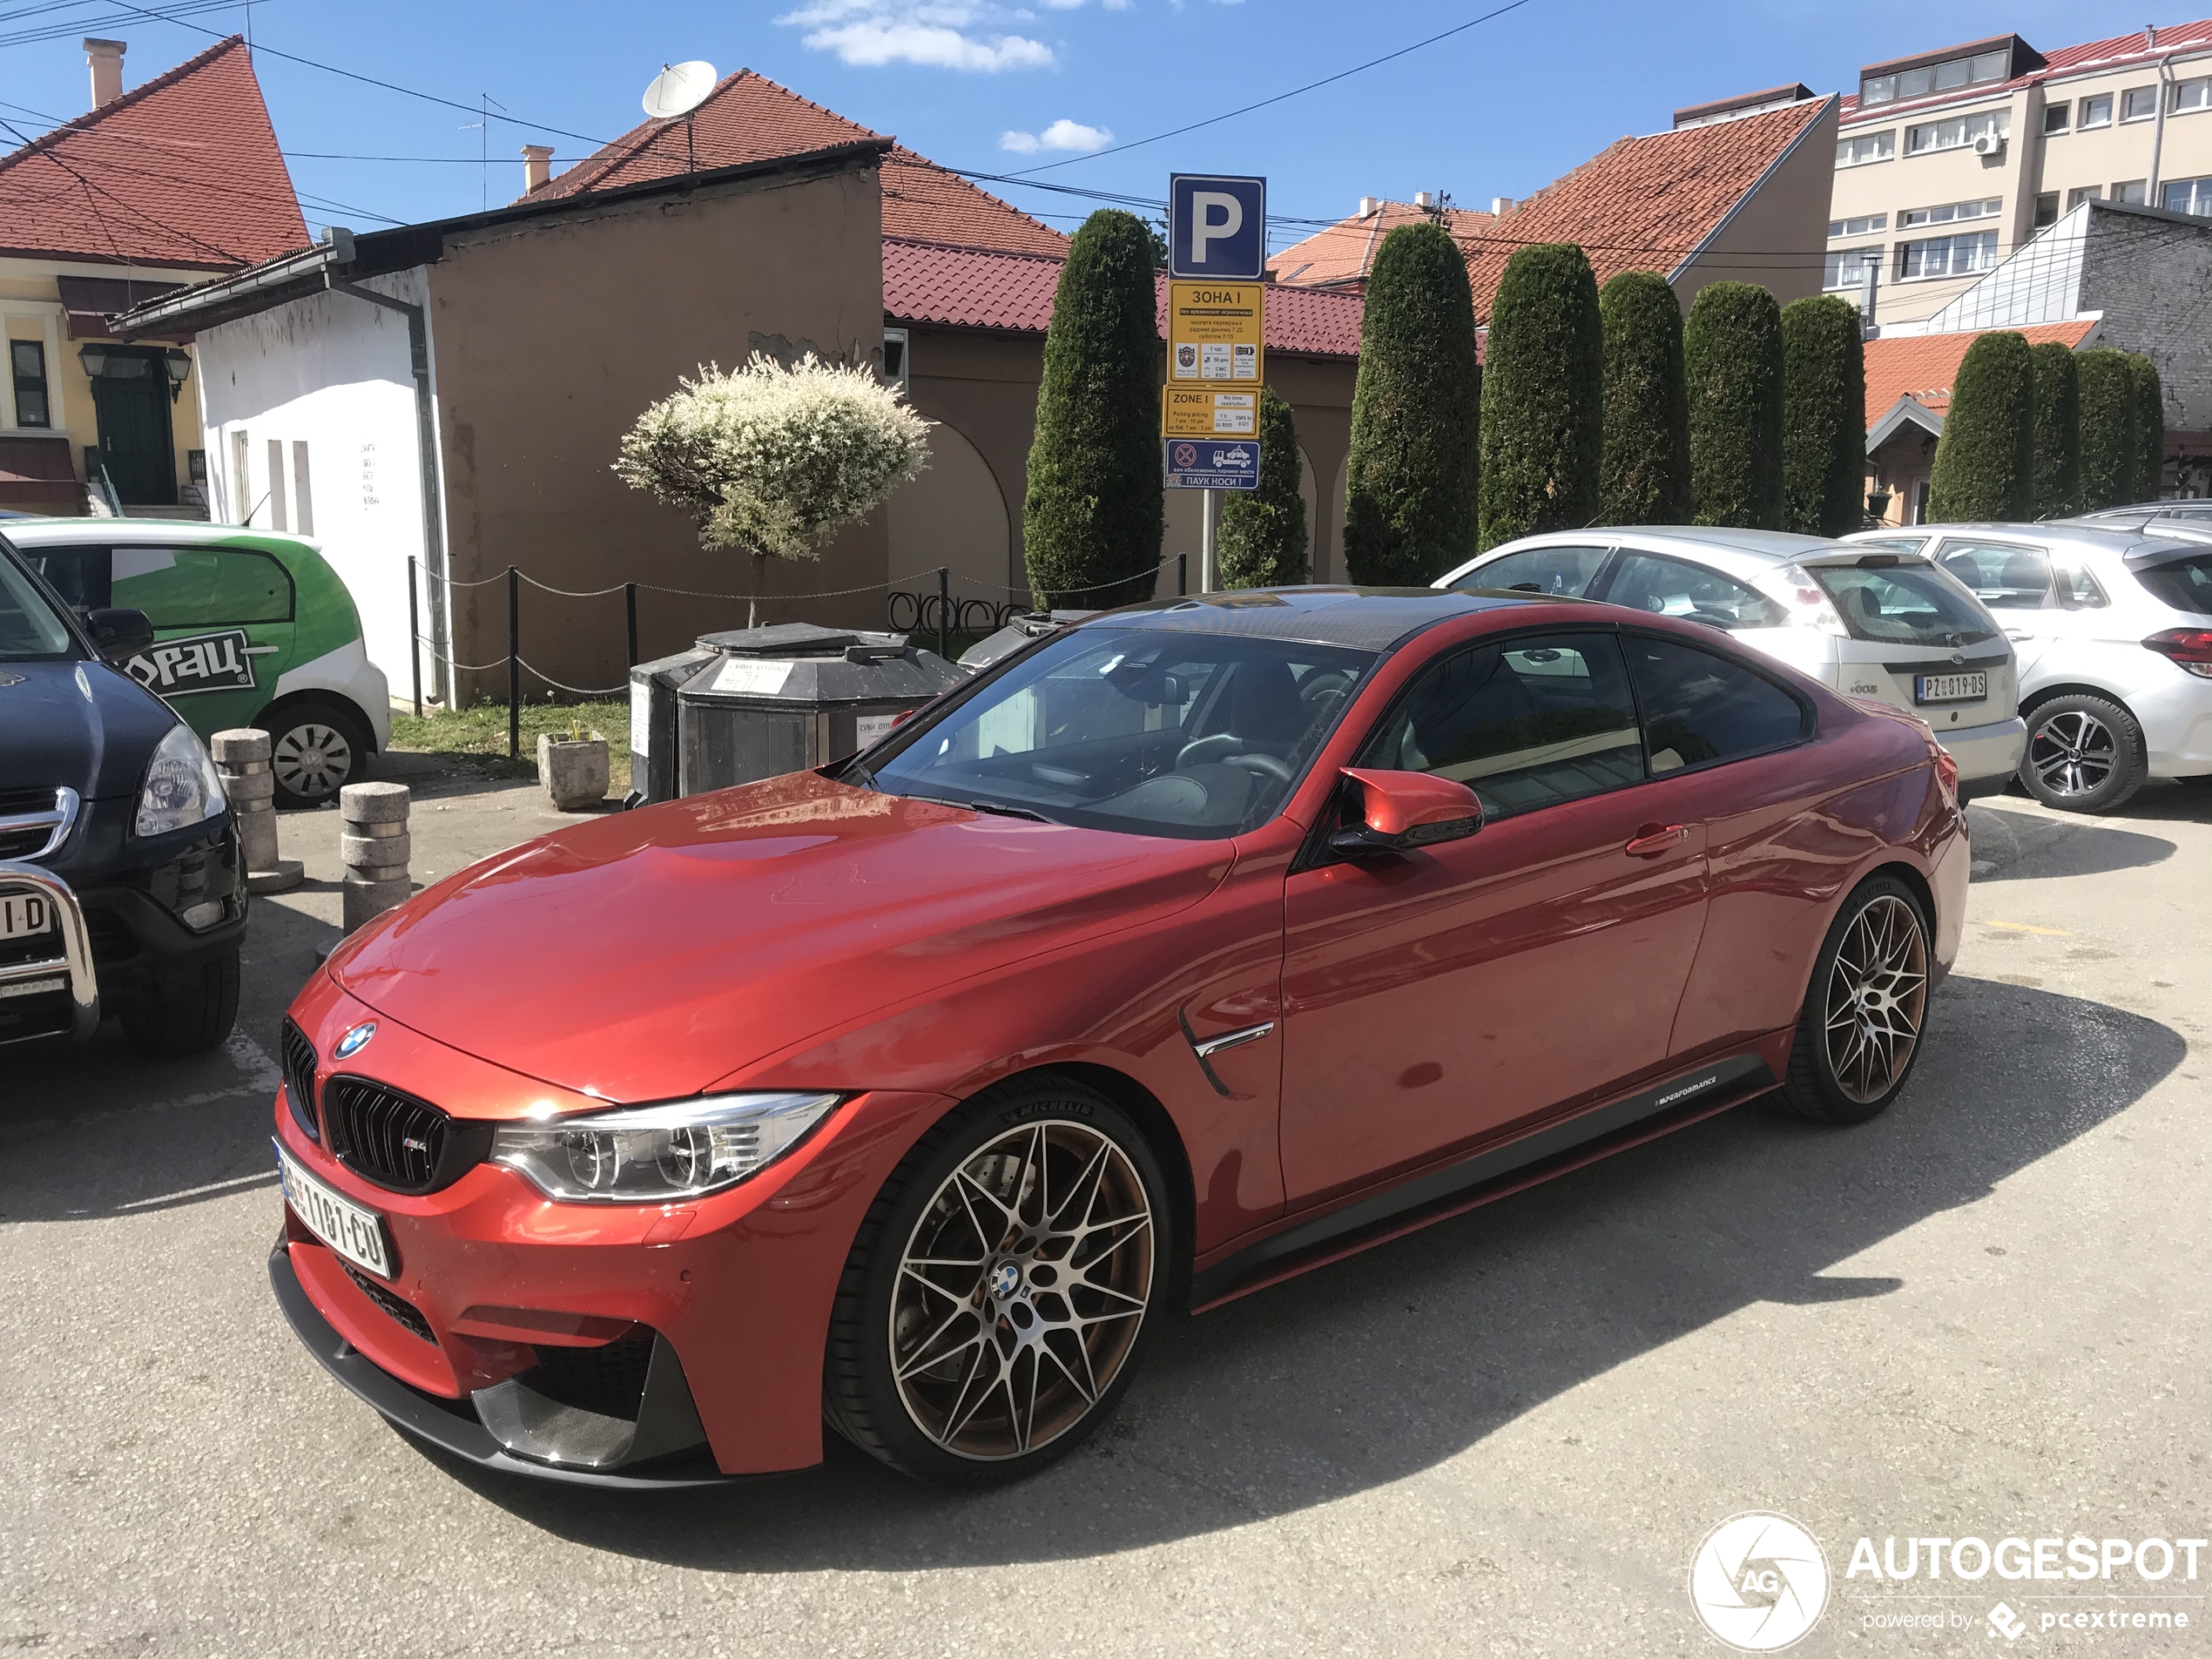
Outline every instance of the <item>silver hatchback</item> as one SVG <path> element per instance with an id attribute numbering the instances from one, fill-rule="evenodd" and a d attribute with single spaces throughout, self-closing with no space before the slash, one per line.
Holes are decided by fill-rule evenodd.
<path id="1" fill-rule="evenodd" d="M 1440 578 L 1435 587 L 1522 590 L 1588 598 L 1705 623 L 1850 696 L 1873 699 L 1908 711 L 1924 720 L 1958 764 L 1961 799 L 2000 792 L 2020 765 L 2027 735 L 2018 711 L 2013 650 L 1995 619 L 1960 583 L 1918 553 L 1849 546 L 1820 538 L 1729 528 L 1644 526 L 1558 532 L 1522 538 L 1492 550 Z"/>

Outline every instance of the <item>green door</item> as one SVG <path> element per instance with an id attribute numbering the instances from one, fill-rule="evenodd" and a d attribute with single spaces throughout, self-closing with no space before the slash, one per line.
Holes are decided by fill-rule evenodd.
<path id="1" fill-rule="evenodd" d="M 156 644 L 128 663 L 127 671 L 167 700 L 200 735 L 252 725 L 293 658 L 295 594 L 292 578 L 281 563 L 267 553 L 245 548 L 125 546 L 110 550 L 109 604 L 145 611 L 156 631 Z"/>
<path id="2" fill-rule="evenodd" d="M 135 505 L 175 505 L 177 485 L 171 420 L 170 386 L 162 353 L 111 347 L 103 373 L 91 380 L 101 458 L 122 503 Z"/>

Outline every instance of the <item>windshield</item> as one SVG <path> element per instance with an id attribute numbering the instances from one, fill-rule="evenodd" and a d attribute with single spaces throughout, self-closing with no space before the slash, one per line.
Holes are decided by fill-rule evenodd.
<path id="1" fill-rule="evenodd" d="M 2134 571 L 2137 579 L 2156 599 L 2175 610 L 2202 615 L 2212 615 L 2212 553 L 2161 563 Z"/>
<path id="2" fill-rule="evenodd" d="M 847 769 L 846 779 L 899 793 L 1095 828 L 1190 839 L 1222 839 L 1258 825 L 1276 811 L 1373 658 L 1372 653 L 1313 644 L 1197 632 L 1092 626 L 1064 633 L 1026 655 L 952 708 Z"/>
<path id="3" fill-rule="evenodd" d="M 76 656 L 76 645 L 70 631 L 43 594 L 7 553 L 0 552 L 0 662 L 64 659 Z"/>
<path id="4" fill-rule="evenodd" d="M 1958 648 L 1995 637 L 1993 622 L 1964 587 L 1943 571 L 1925 563 L 1900 563 L 1885 566 L 1815 566 L 1810 572 L 1830 598 L 1850 637 L 1863 641 Z"/>

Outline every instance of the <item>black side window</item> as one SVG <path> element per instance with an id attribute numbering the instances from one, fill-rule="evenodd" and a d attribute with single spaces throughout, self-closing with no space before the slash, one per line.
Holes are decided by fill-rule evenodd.
<path id="1" fill-rule="evenodd" d="M 111 603 L 110 555 L 107 549 L 58 548 L 27 551 L 25 559 L 79 615 L 92 609 L 109 607 Z"/>
<path id="2" fill-rule="evenodd" d="M 1725 631 L 1777 627 L 1786 624 L 1789 616 L 1782 605 L 1729 577 L 1683 560 L 1646 553 L 1624 553 L 1604 596 L 1608 603 L 1698 622 Z"/>
<path id="3" fill-rule="evenodd" d="M 1686 767 L 1750 756 L 1790 745 L 1804 735 L 1809 714 L 1795 697 L 1753 671 L 1710 652 L 1669 640 L 1633 635 L 1625 639 L 1644 717 L 1650 772 L 1656 776 Z"/>
<path id="4" fill-rule="evenodd" d="M 1644 775 L 1641 734 L 1619 644 L 1614 637 L 1599 632 L 1517 639 L 1458 653 L 1426 669 L 1369 741 L 1359 764 L 1379 769 L 1422 771 L 1465 783 L 1477 793 L 1487 816 L 1499 818 L 1640 782 Z"/>

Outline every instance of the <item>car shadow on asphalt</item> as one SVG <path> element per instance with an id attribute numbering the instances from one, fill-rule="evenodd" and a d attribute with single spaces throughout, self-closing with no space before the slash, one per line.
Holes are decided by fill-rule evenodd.
<path id="1" fill-rule="evenodd" d="M 1211 1533 L 1357 1494 L 1433 1468 L 1569 1389 L 1760 1302 L 1805 1306 L 1890 1294 L 1898 1279 L 1831 1275 L 1831 1268 L 1931 1217 L 1982 1199 L 2000 1183 L 2128 1109 L 2182 1062 L 2186 1041 L 2166 1025 L 2107 1005 L 1994 981 L 1954 977 L 1939 995 L 1928 1050 L 1905 1095 L 1884 1117 L 1856 1129 L 1817 1129 L 1749 1105 L 1572 1175 L 1197 1317 L 1171 1316 L 1117 1415 L 1086 1446 L 1038 1477 L 997 1493 L 949 1493 L 907 1481 L 831 1436 L 818 1469 L 770 1481 L 655 1494 L 609 1494 L 507 1478 L 424 1452 L 486 1501 L 557 1536 L 612 1553 L 709 1571 L 913 1570 L 1093 1556 Z"/>
<path id="2" fill-rule="evenodd" d="M 2091 875 L 2155 865 L 2173 858 L 2177 849 L 2175 842 L 2152 833 L 2115 829 L 2087 819 L 2006 808 L 1993 802 L 1978 802 L 1969 808 L 1973 880 L 1979 885 L 1999 881 Z"/>

